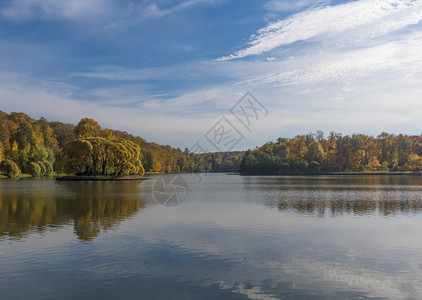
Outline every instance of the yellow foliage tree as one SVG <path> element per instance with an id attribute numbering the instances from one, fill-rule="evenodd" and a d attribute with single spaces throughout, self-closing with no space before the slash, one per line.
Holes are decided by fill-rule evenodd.
<path id="1" fill-rule="evenodd" d="M 408 157 L 408 166 L 410 169 L 421 170 L 422 168 L 422 156 L 420 156 L 416 154 L 410 154 Z"/>
<path id="2" fill-rule="evenodd" d="M 92 119 L 88 118 L 83 118 L 74 129 L 74 133 L 77 138 L 84 138 L 95 137 L 99 136 L 101 131 L 101 127 L 98 122 Z"/>

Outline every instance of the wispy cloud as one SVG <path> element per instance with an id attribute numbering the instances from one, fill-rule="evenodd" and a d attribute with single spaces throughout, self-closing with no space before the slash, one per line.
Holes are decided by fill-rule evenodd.
<path id="1" fill-rule="evenodd" d="M 216 4 L 222 1 L 220 0 L 186 0 L 188 1 L 183 1 L 175 5 L 168 7 L 160 6 L 157 0 L 151 3 L 144 3 L 140 5 L 139 4 L 131 3 L 129 6 L 130 10 L 138 12 L 141 18 L 157 18 L 166 16 L 198 5 L 212 4 Z"/>
<path id="2" fill-rule="evenodd" d="M 292 11 L 308 7 L 313 7 L 318 6 L 329 3 L 329 0 L 276 0 L 271 0 L 264 4 L 265 8 L 272 11 Z"/>
<path id="3" fill-rule="evenodd" d="M 283 20 L 270 24 L 266 27 L 259 30 L 256 35 L 252 35 L 249 46 L 228 56 L 219 57 L 219 61 L 229 60 L 246 57 L 252 55 L 258 55 L 267 52 L 284 45 L 288 45 L 300 41 L 307 40 L 325 35 L 336 34 L 335 38 L 338 43 L 338 34 L 345 34 L 350 38 L 353 43 L 360 40 L 373 39 L 396 31 L 418 23 L 422 20 L 422 1 L 412 0 L 387 0 L 383 1 L 373 0 L 362 0 L 335 6 L 330 6 L 307 10 L 293 15 Z M 342 42 L 348 42 L 343 39 Z"/>
<path id="4" fill-rule="evenodd" d="M 215 11 L 216 22 L 223 22 L 214 33 L 209 27 L 206 32 L 214 35 L 209 43 L 205 42 L 204 31 L 187 33 L 162 44 L 162 39 L 186 27 L 169 28 L 178 15 L 193 14 L 224 0 L 190 0 L 166 1 L 137 0 L 129 9 L 127 3 L 117 5 L 117 0 L 94 1 L 13 0 L 0 3 L 0 22 L 7 23 L 3 30 L 8 30 L 21 20 L 47 19 L 54 22 L 60 19 L 91 20 L 90 14 L 107 16 L 99 23 L 105 20 L 114 31 L 99 32 L 102 26 L 73 26 L 66 45 L 63 40 L 43 39 L 48 33 L 38 36 L 36 31 L 31 40 L 21 36 L 21 29 L 18 25 L 13 39 L 4 38 L 0 46 L 2 72 L 15 72 L 20 74 L 0 74 L 0 107 L 6 111 L 24 111 L 34 117 L 43 116 L 49 119 L 75 123 L 82 117 L 92 117 L 105 126 L 122 129 L 154 141 L 184 147 L 191 145 L 223 115 L 227 114 L 231 106 L 249 89 L 270 110 L 270 116 L 258 125 L 240 148 L 253 147 L 280 136 L 290 137 L 318 129 L 326 131 L 334 130 L 348 134 L 358 131 L 370 134 L 377 134 L 382 131 L 420 133 L 419 119 L 422 112 L 422 105 L 418 96 L 422 94 L 422 36 L 420 25 L 410 26 L 422 21 L 422 0 L 360 0 L 329 7 L 324 2 L 267 0 L 266 9 L 262 10 L 262 3 L 254 5 L 261 10 L 250 16 L 256 19 L 265 19 L 268 13 L 285 15 L 284 10 L 294 10 L 294 4 L 306 8 L 303 12 L 293 14 L 285 19 L 262 28 L 242 50 L 216 61 L 214 60 L 228 44 L 217 43 L 220 27 L 233 25 L 226 18 L 218 19 L 217 11 L 229 9 L 222 5 Z M 203 55 L 179 53 L 194 50 L 191 44 L 205 50 Z M 196 19 L 189 27 L 200 27 L 209 21 Z M 265 54 L 256 59 L 235 59 L 256 54 Z M 242 37 L 251 33 L 249 28 L 242 27 Z M 103 13 L 118 5 L 117 9 L 108 15 Z M 63 36 L 70 32 L 66 22 Z M 56 22 L 60 33 L 62 22 Z M 318 7 L 308 8 L 318 2 Z"/>
<path id="5" fill-rule="evenodd" d="M 418 33 L 406 36 L 399 40 L 386 43 L 372 47 L 357 50 L 339 51 L 332 51 L 314 54 L 309 56 L 281 62 L 278 67 L 284 71 L 272 73 L 268 73 L 260 77 L 259 76 L 247 82 L 259 84 L 272 84 L 276 83 L 280 86 L 287 86 L 319 84 L 330 82 L 347 82 L 368 77 L 373 77 L 378 73 L 382 72 L 384 78 L 388 78 L 388 75 L 397 77 L 412 76 L 421 72 L 422 64 L 422 54 L 419 50 L 422 46 L 422 35 Z"/>
<path id="6" fill-rule="evenodd" d="M 213 74 L 221 75 L 225 71 L 215 68 L 218 64 L 211 61 L 193 61 L 195 62 L 190 62 L 180 65 L 160 67 L 144 68 L 140 69 L 119 67 L 120 66 L 104 66 L 92 67 L 85 71 L 71 74 L 72 76 L 77 77 L 99 79 L 103 79 L 113 81 L 119 81 L 123 82 L 155 79 L 158 80 L 174 80 L 197 79 L 201 76 L 209 76 Z M 208 74 L 204 73 L 208 70 Z"/>
<path id="7" fill-rule="evenodd" d="M 94 18 L 105 14 L 109 9 L 111 5 L 111 0 L 68 0 L 64 1 L 50 0 L 14 0 L 10 1 L 6 1 L 6 3 L 0 4 L 0 15 L 2 18 L 20 21 L 24 21 L 34 19 L 62 19 L 79 20 L 87 18 Z"/>
<path id="8" fill-rule="evenodd" d="M 177 49 L 188 52 L 193 51 L 195 51 L 199 49 L 197 48 L 196 48 L 190 44 L 176 44 L 175 43 L 174 48 Z"/>

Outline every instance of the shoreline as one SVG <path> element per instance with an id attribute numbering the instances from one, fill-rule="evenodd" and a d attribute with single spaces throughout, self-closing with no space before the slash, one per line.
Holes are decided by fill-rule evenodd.
<path id="1" fill-rule="evenodd" d="M 130 176 L 105 176 L 101 175 L 103 176 L 64 176 L 56 177 L 56 180 L 61 181 L 128 181 L 143 180 L 147 180 L 147 178 L 142 176 L 138 176 L 134 175 Z"/>
<path id="2" fill-rule="evenodd" d="M 239 173 L 239 175 L 244 176 L 334 176 L 338 175 L 345 176 L 422 176 L 422 172 L 402 172 L 397 172 L 329 172 L 307 173 L 281 173 L 273 174 L 275 173 L 253 174 L 245 174 Z M 234 175 L 233 173 L 229 175 Z"/>

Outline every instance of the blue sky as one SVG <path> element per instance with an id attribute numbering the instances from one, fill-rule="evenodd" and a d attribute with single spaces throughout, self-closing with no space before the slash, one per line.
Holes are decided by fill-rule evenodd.
<path id="1" fill-rule="evenodd" d="M 201 0 L 154 1 L 148 0 L 1 0 L 0 5 L 0 109 L 7 112 L 23 111 L 35 118 L 43 116 L 48 119 L 76 123 L 83 117 L 95 118 L 102 126 L 128 131 L 151 141 L 183 148 L 205 139 L 204 135 L 224 115 L 246 137 L 237 145 L 238 149 L 250 148 L 281 136 L 289 137 L 317 130 L 341 132 L 345 134 L 362 133 L 375 135 L 383 131 L 395 133 L 421 134 L 420 117 L 422 113 L 422 0 L 365 0 L 351 1 L 305 0 L 288 1 L 276 0 L 257 1 Z M 269 111 L 269 115 L 256 121 L 249 132 L 230 113 L 230 109 L 249 90 Z"/>

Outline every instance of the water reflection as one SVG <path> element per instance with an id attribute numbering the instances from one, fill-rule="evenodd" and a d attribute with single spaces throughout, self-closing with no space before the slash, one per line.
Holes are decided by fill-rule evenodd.
<path id="1" fill-rule="evenodd" d="M 422 210 L 422 177 L 418 176 L 311 176 L 307 177 L 268 177 L 263 180 L 256 177 L 245 178 L 245 189 L 249 191 L 247 199 L 251 202 L 261 202 L 270 207 L 276 207 L 281 211 L 289 211 L 301 214 L 312 215 L 323 217 L 328 214 L 333 216 L 345 214 L 368 215 L 379 214 L 385 216 L 394 215 L 398 213 L 409 214 L 419 214 Z"/>
<path id="2" fill-rule="evenodd" d="M 316 214 L 321 217 L 325 216 L 326 212 L 330 212 L 332 216 L 339 215 L 344 213 L 362 215 L 379 213 L 385 216 L 392 215 L 398 213 L 418 213 L 422 211 L 422 200 L 420 199 L 405 200 L 401 201 L 375 200 L 324 200 L 312 199 L 293 201 L 280 199 L 277 204 L 277 208 L 281 211 L 292 210 L 301 214 Z"/>
<path id="3" fill-rule="evenodd" d="M 230 190 L 234 188 L 238 191 L 236 197 L 230 197 L 231 201 L 244 201 L 277 209 L 281 212 L 290 212 L 321 217 L 346 214 L 367 215 L 379 214 L 385 216 L 399 214 L 419 214 L 422 210 L 422 176 L 348 176 L 254 177 L 220 176 L 209 182 L 204 182 L 199 188 L 200 193 L 193 197 L 190 201 L 210 202 L 206 195 L 209 189 L 213 191 L 210 195 L 217 196 L 216 190 L 222 191 L 222 199 L 226 199 L 226 189 Z M 146 195 L 144 182 L 57 182 L 53 180 L 1 180 L 0 185 L 0 237 L 22 238 L 32 231 L 42 232 L 49 228 L 65 225 L 73 225 L 76 236 L 82 241 L 90 241 L 106 230 L 116 228 L 121 221 L 137 214 L 146 204 Z M 191 185 L 193 195 L 196 187 Z"/>
<path id="4" fill-rule="evenodd" d="M 129 218 L 139 212 L 142 207 L 141 190 L 143 185 L 137 182 L 60 182 L 41 180 L 21 180 L 19 181 L 2 181 L 0 197 L 0 236 L 8 236 L 12 238 L 21 238 L 31 231 L 43 232 L 49 228 L 65 225 L 73 224 L 75 233 L 81 241 L 89 241 L 98 236 L 100 232 L 116 227 L 123 220 Z"/>
<path id="5" fill-rule="evenodd" d="M 421 206 L 422 186 L 418 178 L 326 177 L 247 177 L 210 174 L 198 185 L 196 175 L 187 176 L 190 197 L 179 206 L 171 209 L 157 205 L 144 211 L 145 206 L 155 203 L 152 197 L 153 179 L 140 184 L 126 183 L 86 183 L 43 181 L 0 181 L 0 223 L 3 236 L 13 236 L 15 240 L 0 239 L 0 288 L 3 298 L 37 299 L 114 298 L 137 299 L 291 299 L 419 299 L 422 294 L 422 221 Z M 75 243 L 66 236 L 67 231 L 73 229 L 81 241 L 89 240 L 129 218 L 117 230 L 90 243 Z M 34 235 L 17 242 L 16 237 L 27 236 L 30 231 L 43 231 L 42 237 Z M 24 282 L 26 289 L 20 288 Z"/>

